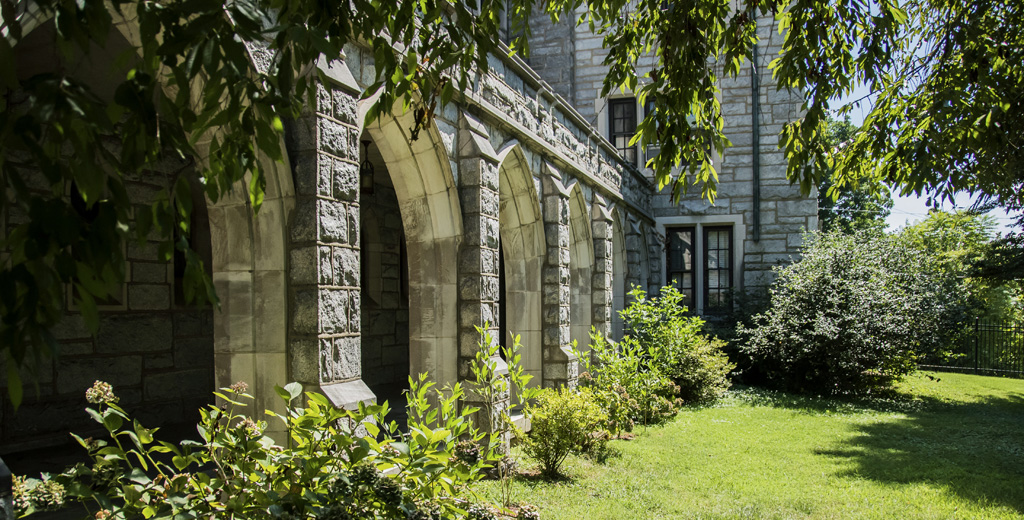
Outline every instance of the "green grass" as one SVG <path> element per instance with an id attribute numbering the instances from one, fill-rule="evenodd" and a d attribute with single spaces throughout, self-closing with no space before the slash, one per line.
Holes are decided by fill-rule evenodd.
<path id="1" fill-rule="evenodd" d="M 565 465 L 566 481 L 550 482 L 520 478 L 515 485 L 514 500 L 538 505 L 543 520 L 567 520 L 692 518 L 1024 518 L 1024 381 L 956 374 L 930 373 L 910 376 L 894 397 L 853 402 L 798 396 L 755 389 L 736 390 L 715 407 L 687 409 L 667 425 L 638 430 L 641 435 L 633 441 L 613 441 L 612 447 L 621 453 L 604 464 L 571 457 Z M 487 481 L 476 489 L 490 500 L 497 501 L 497 486 Z"/>

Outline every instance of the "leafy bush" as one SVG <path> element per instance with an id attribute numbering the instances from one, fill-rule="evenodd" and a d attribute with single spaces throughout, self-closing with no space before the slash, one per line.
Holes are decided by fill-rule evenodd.
<path id="1" fill-rule="evenodd" d="M 609 341 L 593 330 L 591 334 L 592 341 L 589 354 L 578 354 L 584 371 L 580 378 L 581 386 L 592 389 L 595 401 L 600 405 L 608 419 L 605 427 L 613 433 L 632 431 L 634 425 L 658 423 L 675 415 L 677 408 L 683 404 L 681 400 L 677 400 L 678 388 L 658 365 L 653 365 L 647 349 L 631 337 L 627 337 L 617 344 Z"/>
<path id="2" fill-rule="evenodd" d="M 284 416 L 267 411 L 268 419 L 283 421 L 289 443 L 281 447 L 263 433 L 268 424 L 241 413 L 250 397 L 243 382 L 215 393 L 226 404 L 204 408 L 198 430 L 202 440 L 175 444 L 154 440 L 155 430 L 145 428 L 125 413 L 109 385 L 99 382 L 86 394 L 95 407 L 86 411 L 109 432 L 109 440 L 75 437 L 92 457 L 92 464 L 78 464 L 61 474 L 38 482 L 18 481 L 16 501 L 23 514 L 59 507 L 64 498 L 92 504 L 94 518 L 212 518 L 291 519 L 465 518 L 467 503 L 458 498 L 467 483 L 481 477 L 485 458 L 455 451 L 461 437 L 478 443 L 483 437 L 468 420 L 475 408 L 460 409 L 463 392 L 459 384 L 432 393 L 432 405 L 426 404 L 433 384 L 411 380 L 408 434 L 398 438 L 394 422 L 381 431 L 371 418 L 381 421 L 387 406 L 361 406 L 355 411 L 337 409 L 321 393 L 305 392 L 305 408 L 296 403 L 304 393 L 297 382 L 277 390 L 288 405 Z"/>
<path id="3" fill-rule="evenodd" d="M 570 453 L 582 453 L 596 449 L 595 443 L 601 443 L 604 436 L 592 435 L 601 429 L 608 419 L 595 400 L 592 392 L 586 389 L 578 390 L 559 388 L 558 390 L 546 389 L 540 392 L 534 404 L 528 406 L 527 412 L 532 428 L 528 436 L 522 437 L 524 453 L 540 462 L 542 473 L 549 477 L 558 475 L 561 464 Z"/>
<path id="4" fill-rule="evenodd" d="M 930 258 L 898 236 L 864 233 L 849 235 L 830 233 L 814 235 L 800 261 L 780 269 L 771 290 L 771 307 L 756 317 L 750 327 L 740 326 L 738 333 L 742 342 L 740 349 L 769 383 L 789 390 L 833 394 L 869 391 L 887 385 L 913 370 L 918 355 L 947 346 L 965 307 L 963 296 L 951 288 L 949 279 L 937 273 Z"/>
<path id="5" fill-rule="evenodd" d="M 493 341 L 486 325 L 475 329 L 482 336 L 474 360 L 470 367 L 473 375 L 472 394 L 480 405 L 490 433 L 488 437 L 488 449 L 496 460 L 492 467 L 500 482 L 500 493 L 502 505 L 507 508 L 512 503 L 512 484 L 516 469 L 515 459 L 508 453 L 512 436 L 516 428 L 509 412 L 514 397 L 516 402 L 527 403 L 538 395 L 540 388 L 528 386 L 533 376 L 526 374 L 521 362 L 521 336 L 513 333 L 511 344 L 502 346 L 497 341 Z"/>
<path id="6" fill-rule="evenodd" d="M 649 299 L 640 287 L 635 287 L 630 294 L 633 300 L 630 306 L 621 312 L 628 335 L 645 348 L 648 369 L 657 370 L 671 379 L 678 387 L 678 397 L 688 404 L 710 402 L 720 397 L 730 386 L 728 375 L 733 368 L 723 350 L 725 342 L 701 333 L 705 323 L 700 317 L 686 315 L 687 310 L 683 303 L 683 295 L 673 287 L 667 286 L 661 289 L 660 297 Z"/>
<path id="7" fill-rule="evenodd" d="M 705 322 L 697 317 L 687 316 L 682 295 L 673 287 L 664 287 L 659 298 L 649 299 L 638 286 L 630 293 L 634 302 L 621 313 L 629 334 L 621 341 L 614 344 L 592 329 L 590 351 L 578 354 L 584 372 L 581 377 L 582 384 L 594 389 L 595 397 L 609 417 L 608 428 L 611 432 L 631 431 L 635 425 L 657 423 L 674 416 L 680 405 L 711 402 L 721 396 L 729 387 L 728 375 L 733 368 L 723 350 L 726 343 L 701 333 Z"/>

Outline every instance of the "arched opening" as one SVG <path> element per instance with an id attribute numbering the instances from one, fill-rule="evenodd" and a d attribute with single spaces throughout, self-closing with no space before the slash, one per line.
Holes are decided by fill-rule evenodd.
<path id="1" fill-rule="evenodd" d="M 500 272 L 501 290 L 500 313 L 504 321 L 499 328 L 502 334 L 501 343 L 506 345 L 511 341 L 510 334 L 521 335 L 522 353 L 521 362 L 526 372 L 533 376 L 532 384 L 541 384 L 542 376 L 542 270 L 545 252 L 544 229 L 537 188 L 520 146 L 514 143 L 498 153 L 501 159 L 499 169 L 499 226 L 501 259 Z"/>
<path id="2" fill-rule="evenodd" d="M 392 264 L 399 277 L 383 278 L 382 292 L 387 295 L 387 287 L 397 284 L 399 290 L 393 293 L 401 302 L 390 306 L 398 310 L 397 316 L 405 320 L 403 325 L 392 324 L 392 332 L 406 337 L 405 364 L 393 363 L 385 373 L 389 381 L 376 381 L 373 375 L 364 373 L 363 380 L 370 387 L 380 391 L 377 397 L 400 394 L 407 385 L 408 376 L 426 372 L 440 386 L 457 381 L 457 247 L 462 228 L 457 192 L 447 155 L 436 127 L 421 131 L 418 140 L 412 140 L 408 130 L 413 127 L 411 112 L 403 115 L 382 116 L 364 129 L 363 138 L 370 141 L 369 152 L 375 172 L 374 198 L 379 185 L 391 184 L 391 188 L 381 188 L 389 197 L 392 189 L 394 198 L 375 213 L 381 241 L 389 243 L 390 251 L 381 246 L 382 276 L 387 268 L 383 264 Z M 391 356 L 396 359 L 402 351 L 396 338 Z M 370 331 L 363 327 L 364 349 Z"/>
<path id="3" fill-rule="evenodd" d="M 613 276 L 612 331 L 614 340 L 620 340 L 624 334 L 624 323 L 620 313 L 625 307 L 626 293 L 627 289 L 626 254 L 625 243 L 621 221 L 621 216 L 617 210 L 613 212 L 612 266 Z"/>
<path id="4" fill-rule="evenodd" d="M 649 295 L 651 291 L 650 285 L 651 273 L 651 261 L 648 235 L 650 231 L 650 227 L 645 223 L 641 223 L 640 228 L 640 287 Z"/>
<path id="5" fill-rule="evenodd" d="M 401 211 L 392 178 L 392 174 L 368 132 L 364 132 L 361 164 L 366 165 L 368 159 L 370 168 L 361 167 L 362 185 L 360 196 L 361 304 L 361 359 L 362 379 L 381 402 L 388 401 L 394 413 L 394 419 L 403 424 L 405 398 L 402 393 L 407 389 L 410 372 L 410 352 L 408 264 Z"/>
<path id="6" fill-rule="evenodd" d="M 84 390 L 96 380 L 111 382 L 125 410 L 147 427 L 161 426 L 163 440 L 194 436 L 199 408 L 213 400 L 212 392 L 218 385 L 241 380 L 258 385 L 254 325 L 266 326 L 262 353 L 280 352 L 280 359 L 264 362 L 264 366 L 284 366 L 284 211 L 279 210 L 289 191 L 290 176 L 286 164 L 269 169 L 268 194 L 260 223 L 254 221 L 243 189 L 214 206 L 206 204 L 197 173 L 207 157 L 202 141 L 196 156 L 182 159 L 170 153 L 144 170 L 126 175 L 122 180 L 131 203 L 139 209 L 153 202 L 159 193 L 183 177 L 191 184 L 193 204 L 189 240 L 217 287 L 223 310 L 216 313 L 211 306 L 197 307 L 184 302 L 184 257 L 175 253 L 169 262 L 162 259 L 156 235 L 141 243 L 129 239 L 123 251 L 125 280 L 119 292 L 99 303 L 100 328 L 95 337 L 86 329 L 71 288 L 64 289 L 64 318 L 52 331 L 60 344 L 61 358 L 40 372 L 39 392 L 26 391 L 26 400 L 16 413 L 5 400 L 0 445 L 6 456 L 23 449 L 66 444 L 68 430 L 87 434 L 96 424 L 82 411 Z M 104 46 L 95 46 L 87 53 L 67 60 L 56 48 L 53 20 L 41 20 L 21 42 L 14 53 L 19 79 L 27 79 L 39 73 L 65 72 L 83 82 L 98 98 L 109 101 L 131 64 L 125 60 L 135 44 L 126 21 L 116 23 Z M 253 319 L 262 309 L 250 295 L 264 282 L 274 285 L 273 275 L 259 277 L 271 271 L 275 250 L 278 255 L 277 285 L 281 288 L 278 299 L 270 289 L 260 303 L 267 306 L 282 305 L 269 314 L 280 314 L 278 321 Z M 240 376 L 225 367 L 241 365 L 221 355 L 245 344 L 247 376 Z M 0 217 L 8 231 L 19 224 L 18 215 L 9 213 Z M 280 246 L 276 249 L 269 246 L 275 225 Z M 44 190 L 52 188 L 40 178 L 28 181 Z M 63 194 L 72 201 L 76 191 L 69 182 Z M 115 153 L 119 137 L 111 135 L 109 152 Z M 284 371 L 266 389 L 287 381 Z M 250 294 L 239 299 L 238 281 Z M 256 409 L 271 408 L 273 403 L 257 402 Z M 242 321 L 249 330 L 248 335 L 238 331 Z M 17 108 L 9 104 L 6 109 L 16 112 Z M 58 451 L 47 449 L 46 457 Z"/>
<path id="7" fill-rule="evenodd" d="M 576 342 L 581 351 L 588 346 L 590 341 L 589 333 L 592 322 L 592 306 L 591 287 L 594 262 L 593 243 L 589 214 L 580 184 L 576 183 L 570 191 L 569 206 L 569 221 L 570 241 L 569 245 L 570 261 L 570 338 Z"/>

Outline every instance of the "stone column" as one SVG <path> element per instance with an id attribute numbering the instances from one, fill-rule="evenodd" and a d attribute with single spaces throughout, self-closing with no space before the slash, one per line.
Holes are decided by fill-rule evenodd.
<path id="1" fill-rule="evenodd" d="M 627 276 L 626 281 L 626 307 L 632 302 L 632 298 L 629 294 L 635 285 L 640 285 L 646 287 L 647 282 L 641 279 L 641 255 L 647 252 L 642 250 L 641 232 L 635 216 L 628 214 L 625 231 L 626 269 Z"/>
<path id="2" fill-rule="evenodd" d="M 462 208 L 464 236 L 459 252 L 459 378 L 465 380 L 471 377 L 470 365 L 475 356 L 482 338 L 475 327 L 487 328 L 493 342 L 498 342 L 499 318 L 498 300 L 499 296 L 499 229 L 498 158 L 487 137 L 486 128 L 471 115 L 463 113 L 460 118 L 459 143 L 459 195 Z"/>
<path id="3" fill-rule="evenodd" d="M 359 180 L 358 175 L 360 130 L 356 115 L 356 97 L 335 85 L 319 85 L 315 112 L 305 114 L 291 124 L 289 150 L 294 167 L 297 206 L 290 222 L 289 303 L 289 377 L 312 389 L 319 389 L 338 407 L 355 407 L 360 402 L 371 402 L 376 398 L 361 379 L 360 324 Z"/>
<path id="4" fill-rule="evenodd" d="M 489 141 L 486 128 L 470 114 L 463 112 L 460 117 L 459 142 L 459 194 L 462 213 L 464 236 L 459 251 L 459 379 L 464 381 L 473 379 L 471 367 L 483 339 L 477 330 L 478 326 L 489 333 L 492 344 L 499 343 L 499 240 L 499 159 Z M 491 430 L 510 405 L 510 394 L 504 393 L 493 405 L 490 417 L 476 419 L 479 426 Z M 507 375 L 507 364 L 497 355 L 490 358 L 498 374 Z M 504 437 L 501 443 L 507 448 L 511 439 Z M 483 412 L 488 409 L 482 403 L 476 402 Z M 479 401 L 478 397 L 471 395 L 469 401 Z"/>
<path id="5" fill-rule="evenodd" d="M 549 164 L 545 162 L 543 178 L 543 216 L 547 249 L 547 253 L 542 275 L 543 309 L 543 387 L 553 387 L 564 385 L 575 388 L 578 372 L 578 363 L 570 348 L 570 267 L 569 192 L 561 181 L 561 174 Z"/>
<path id="6" fill-rule="evenodd" d="M 612 215 L 603 197 L 595 193 L 592 208 L 592 230 L 594 245 L 595 264 L 592 276 L 592 323 L 596 330 L 607 338 L 611 336 L 613 291 L 613 224 Z"/>
<path id="7" fill-rule="evenodd" d="M 652 226 L 648 226 L 648 251 L 645 252 L 648 256 L 650 268 L 649 273 L 650 278 L 647 282 L 648 284 L 646 288 L 648 294 L 660 294 L 661 287 L 664 285 L 662 281 L 663 262 L 665 262 L 665 258 L 663 242 L 664 238 L 654 231 Z"/>

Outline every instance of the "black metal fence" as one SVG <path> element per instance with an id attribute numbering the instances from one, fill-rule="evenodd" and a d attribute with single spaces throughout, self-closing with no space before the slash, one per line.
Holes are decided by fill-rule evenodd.
<path id="1" fill-rule="evenodd" d="M 1018 323 L 999 322 L 976 319 L 957 349 L 945 356 L 926 358 L 919 367 L 928 369 L 962 371 L 984 374 L 1017 377 L 1024 377 L 1024 324 Z"/>

